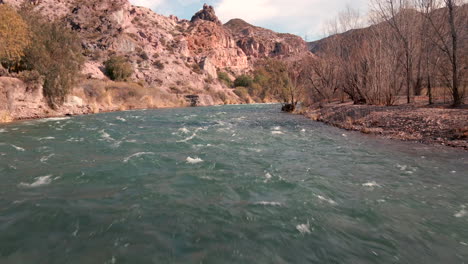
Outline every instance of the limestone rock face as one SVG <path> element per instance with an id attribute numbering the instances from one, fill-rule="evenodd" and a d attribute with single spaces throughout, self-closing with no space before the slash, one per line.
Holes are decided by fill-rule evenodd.
<path id="1" fill-rule="evenodd" d="M 240 19 L 232 19 L 224 25 L 232 34 L 236 41 L 236 45 L 243 50 L 244 53 L 251 58 L 274 57 L 282 58 L 289 57 L 295 57 L 310 53 L 308 50 L 307 43 L 299 37 L 291 34 L 283 34 L 274 32 L 270 30 L 251 25 Z"/>
<path id="2" fill-rule="evenodd" d="M 216 15 L 213 7 L 209 5 L 205 4 L 204 3 L 203 9 L 198 12 L 192 17 L 191 22 L 194 23 L 200 20 L 213 22 L 219 25 L 223 24 L 221 23 Z"/>
<path id="3" fill-rule="evenodd" d="M 51 115 L 87 113 L 122 109 L 130 107 L 146 107 L 173 106 L 186 95 L 199 95 L 201 105 L 239 103 L 243 101 L 225 84 L 217 79 L 217 71 L 226 71 L 231 77 L 250 72 L 257 60 L 268 57 L 288 58 L 298 56 L 308 51 L 304 41 L 296 36 L 276 33 L 270 30 L 253 26 L 241 20 L 233 20 L 223 25 L 216 15 L 213 7 L 205 4 L 202 10 L 196 13 L 190 21 L 172 16 L 167 17 L 157 14 L 150 9 L 131 5 L 128 0 L 40 0 L 32 6 L 48 19 L 65 21 L 69 27 L 79 35 L 86 59 L 82 72 L 85 80 L 79 83 L 62 108 L 54 111 L 47 106 L 41 92 L 33 95 L 20 80 L 2 79 L 0 90 L 3 94 L 3 100 L 0 94 L 0 106 L 11 105 L 7 110 L 19 118 Z M 126 105 L 118 105 L 122 103 L 101 96 L 99 89 L 105 88 L 110 82 L 104 73 L 104 62 L 113 55 L 124 56 L 133 65 L 134 71 L 132 81 L 140 84 L 150 91 L 144 100 Z M 2 0 L 18 8 L 26 0 Z M 166 105 L 169 97 L 173 103 Z M 99 100 L 95 101 L 94 95 L 98 96 Z M 8 91 L 7 86 L 15 87 Z"/>

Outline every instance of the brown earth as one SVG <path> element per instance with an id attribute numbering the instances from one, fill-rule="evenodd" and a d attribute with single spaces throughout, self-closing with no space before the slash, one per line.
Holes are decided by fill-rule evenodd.
<path id="1" fill-rule="evenodd" d="M 432 107 L 411 105 L 402 105 L 389 107 L 385 106 L 354 105 L 349 103 L 343 104 L 329 104 L 319 107 L 303 109 L 300 113 L 314 120 L 318 121 L 348 130 L 360 131 L 363 133 L 376 135 L 387 138 L 408 141 L 414 141 L 429 144 L 444 145 L 458 148 L 468 150 L 468 109 L 467 105 L 454 109 L 441 105 Z"/>

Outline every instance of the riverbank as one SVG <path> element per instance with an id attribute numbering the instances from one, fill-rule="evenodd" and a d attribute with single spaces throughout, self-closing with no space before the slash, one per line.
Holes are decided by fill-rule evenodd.
<path id="1" fill-rule="evenodd" d="M 186 94 L 175 94 L 162 87 L 153 88 L 130 82 L 117 82 L 102 80 L 85 80 L 75 87 L 62 105 L 52 108 L 48 105 L 47 100 L 44 96 L 42 85 L 25 82 L 17 78 L 7 77 L 0 77 L 0 123 L 7 123 L 15 121 L 55 117 L 82 115 L 129 110 L 169 108 L 178 107 L 187 107 L 194 103 L 186 99 Z M 240 100 L 231 89 L 217 87 L 209 90 L 194 89 L 185 93 L 196 94 L 196 105 L 205 106 L 240 103 Z"/>
<path id="2" fill-rule="evenodd" d="M 443 145 L 468 150 L 468 109 L 466 106 L 455 109 L 441 107 L 433 107 L 409 105 L 389 106 L 391 107 L 381 106 L 357 105 L 347 103 L 343 104 L 330 104 L 319 107 L 303 109 L 299 112 L 313 120 L 322 122 L 330 125 L 348 130 L 359 131 L 363 133 L 376 135 L 387 138 L 405 141 L 411 141 L 437 145 Z"/>

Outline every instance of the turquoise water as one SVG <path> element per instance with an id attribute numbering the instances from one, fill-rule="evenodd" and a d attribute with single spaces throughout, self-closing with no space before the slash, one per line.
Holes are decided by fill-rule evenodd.
<path id="1" fill-rule="evenodd" d="M 280 113 L 277 105 L 252 105 L 200 108 L 134 111 L 67 118 L 29 121 L 0 126 L 0 263 L 429 263 L 468 263 L 468 153 L 451 149 L 383 140 L 326 126 L 304 118 Z"/>

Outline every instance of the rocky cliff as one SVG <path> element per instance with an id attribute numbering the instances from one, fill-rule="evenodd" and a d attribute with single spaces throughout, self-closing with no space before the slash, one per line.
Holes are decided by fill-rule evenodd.
<path id="1" fill-rule="evenodd" d="M 68 26 L 79 34 L 87 61 L 83 69 L 84 80 L 74 91 L 69 100 L 72 104 L 79 102 L 85 105 L 95 105 L 87 110 L 93 112 L 114 110 L 119 108 L 158 107 L 158 98 L 164 97 L 170 106 L 185 105 L 184 95 L 196 94 L 203 98 L 201 104 L 220 104 L 241 102 L 232 90 L 217 79 L 217 72 L 222 71 L 229 73 L 231 77 L 251 71 L 256 60 L 272 56 L 280 58 L 293 57 L 309 52 L 306 43 L 299 37 L 287 34 L 282 34 L 250 25 L 240 20 L 232 20 L 224 25 L 220 22 L 212 6 L 204 5 L 202 10 L 196 13 L 190 21 L 171 16 L 167 17 L 157 14 L 150 9 L 131 5 L 127 0 L 41 0 L 34 1 L 35 9 L 51 20 L 64 20 Z M 109 86 L 110 82 L 103 72 L 103 62 L 115 54 L 125 56 L 132 64 L 135 71 L 131 79 L 147 89 L 146 96 L 152 98 L 153 105 L 145 103 L 119 106 L 118 100 L 105 104 L 89 96 L 103 85 Z M 8 4 L 19 7 L 23 0 L 3 0 Z M 34 114 L 15 114 L 14 118 L 34 117 Z M 4 79 L 4 83 L 0 88 L 4 92 L 9 89 Z M 58 113 L 69 113 L 68 109 Z"/>

